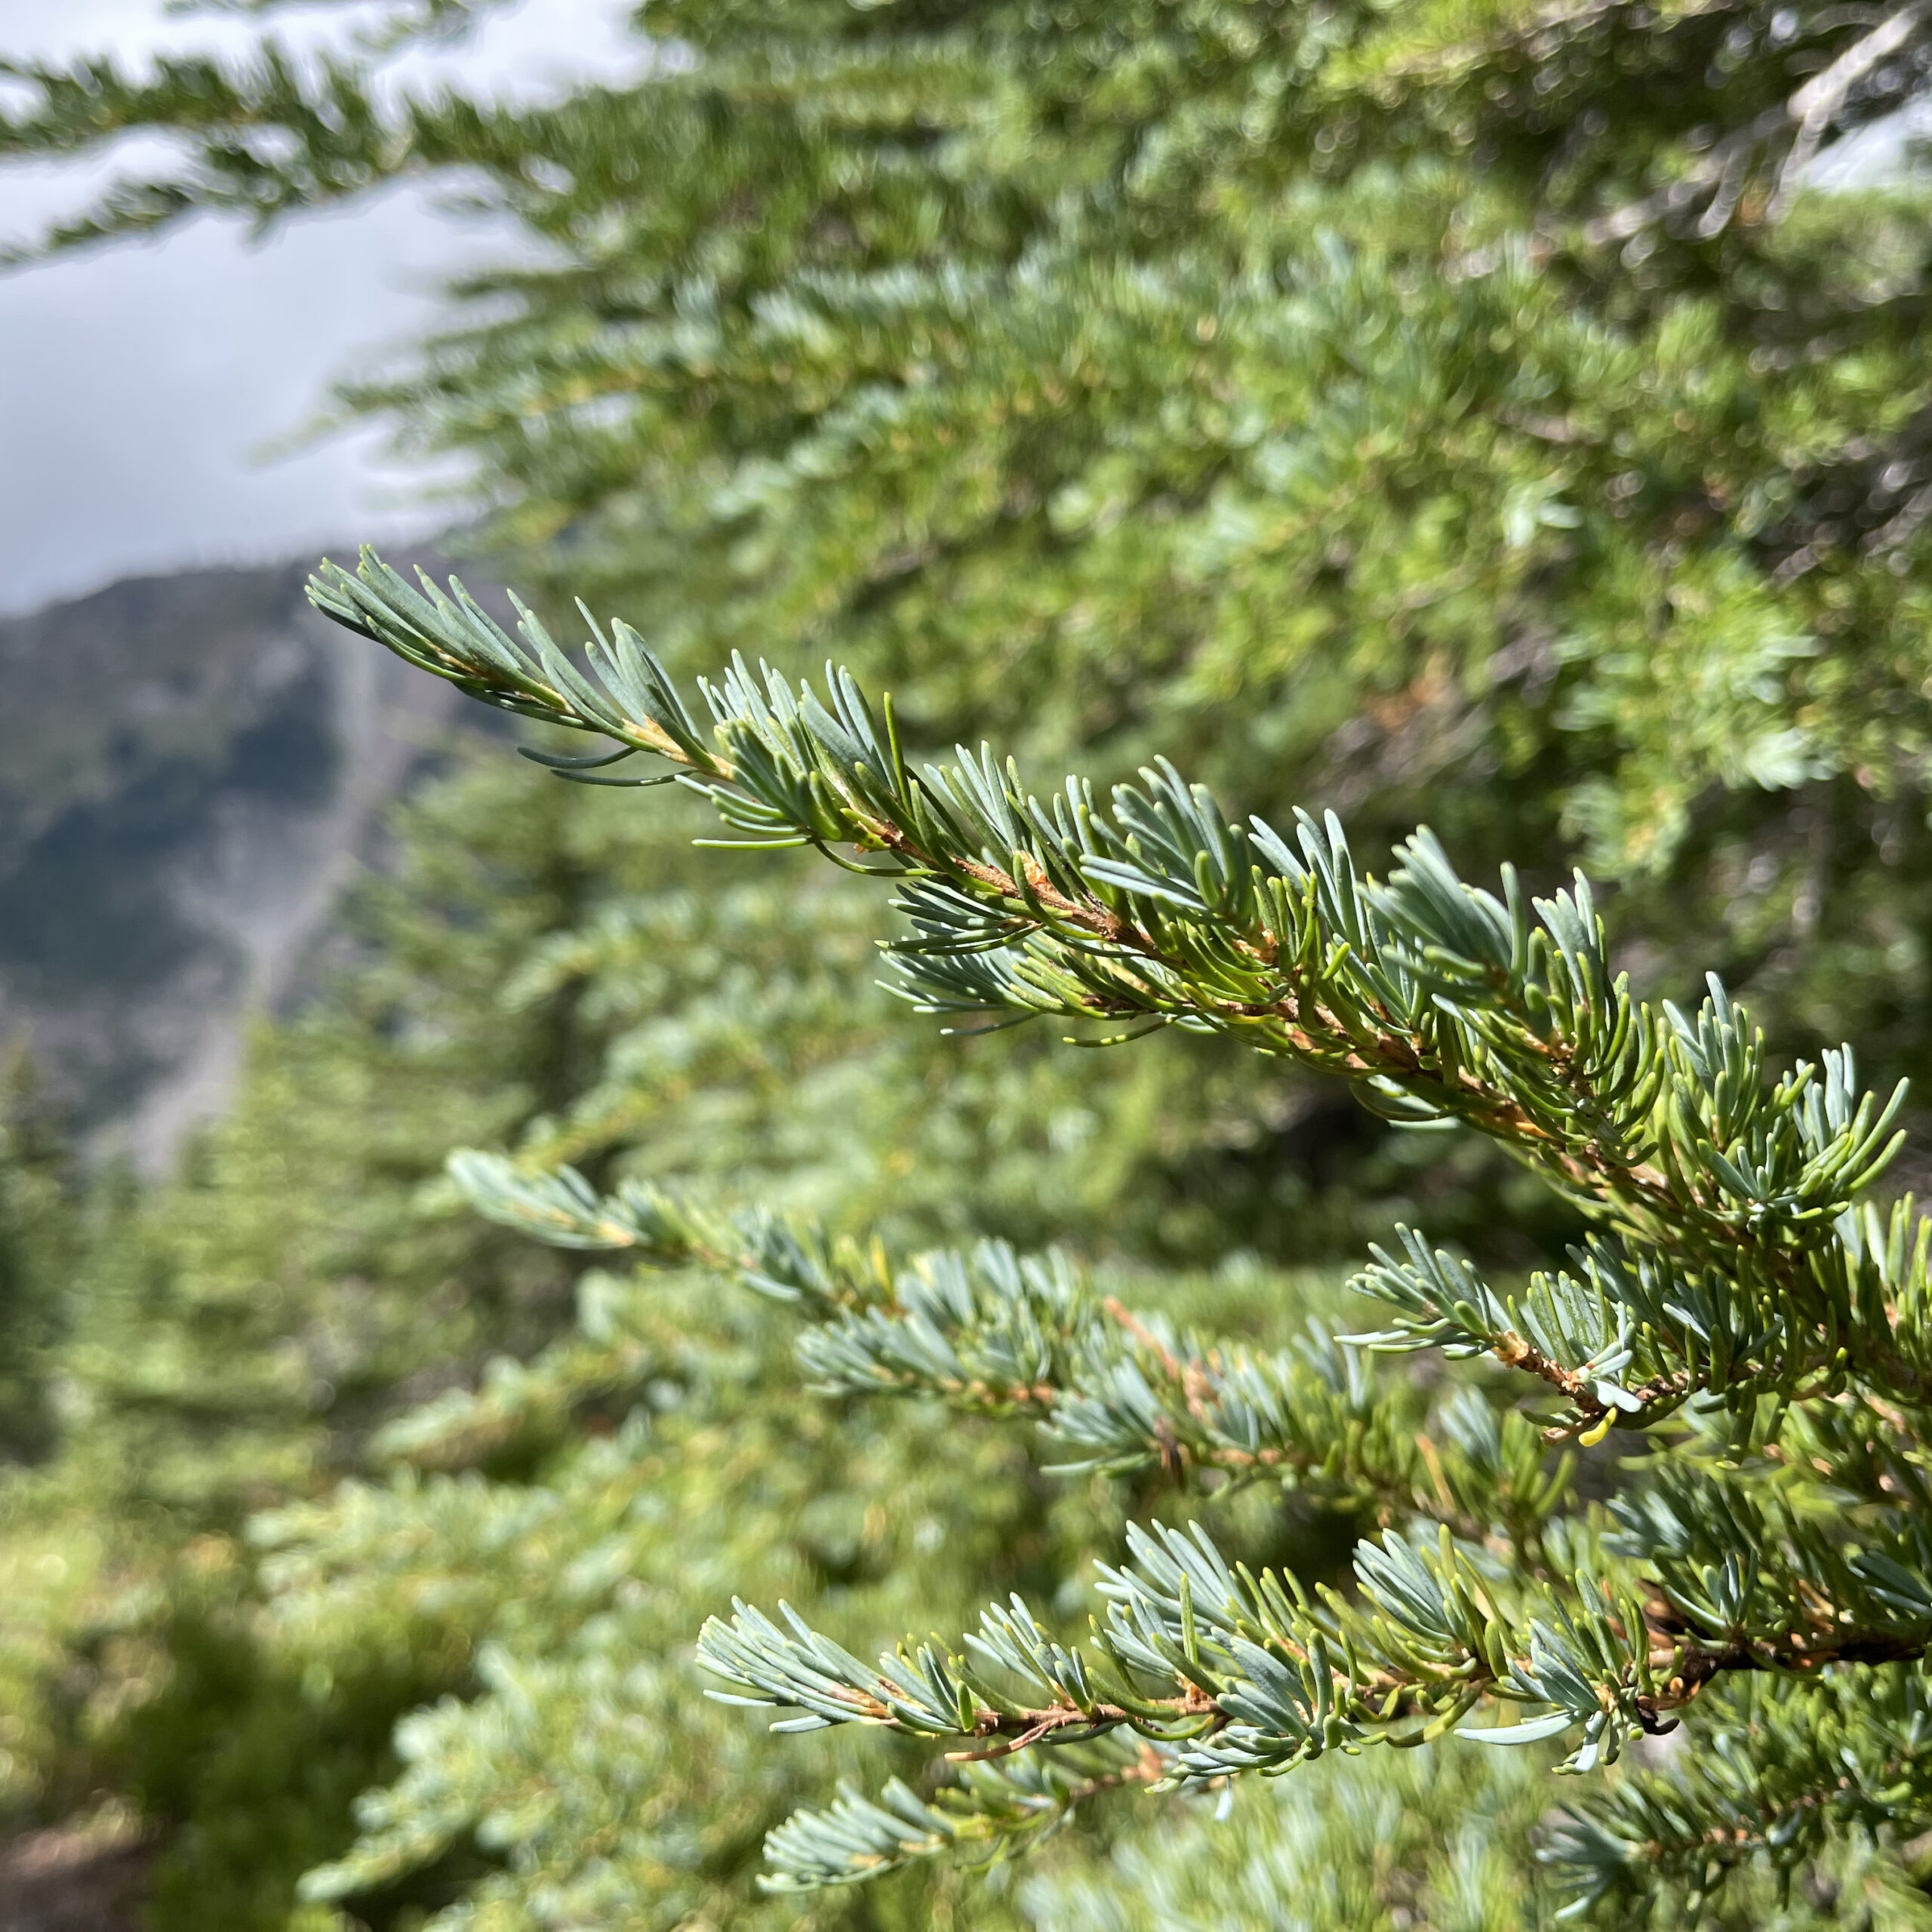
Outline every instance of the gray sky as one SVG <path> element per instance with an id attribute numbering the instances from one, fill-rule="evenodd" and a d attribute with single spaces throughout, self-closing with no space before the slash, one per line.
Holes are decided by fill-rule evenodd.
<path id="1" fill-rule="evenodd" d="M 259 451 L 299 426 L 320 402 L 330 376 L 352 371 L 432 318 L 438 275 L 503 245 L 503 238 L 441 216 L 423 194 L 401 190 L 349 212 L 295 222 L 266 244 L 251 244 L 238 226 L 202 220 L 158 242 L 125 245 L 0 277 L 0 614 L 18 611 L 135 573 L 210 562 L 279 558 L 317 546 L 432 528 L 437 517 L 419 502 L 422 479 L 383 460 L 380 435 L 365 432 L 264 464 Z M 418 72 L 457 72 L 525 96 L 555 90 L 571 75 L 632 71 L 638 45 L 620 38 L 626 0 L 527 0 L 460 51 L 411 57 Z M 248 29 L 230 20 L 164 16 L 161 0 L 0 0 L 0 54 L 53 55 L 242 46 Z M 29 234 L 48 214 L 78 207 L 100 171 L 60 170 L 0 167 L 0 236 Z M 339 34 L 346 15 L 331 9 L 328 31 Z"/>

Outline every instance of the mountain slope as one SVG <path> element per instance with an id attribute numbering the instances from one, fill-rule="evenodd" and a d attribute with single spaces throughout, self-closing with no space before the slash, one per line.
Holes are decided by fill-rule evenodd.
<path id="1" fill-rule="evenodd" d="M 235 1075 L 246 1015 L 286 998 L 349 871 L 373 832 L 377 808 L 403 780 L 448 706 L 447 694 L 369 651 L 355 651 L 306 607 L 301 565 L 128 580 L 87 598 L 0 623 L 0 669 L 14 700 L 0 709 L 0 1038 L 25 1035 L 49 1081 L 89 1134 L 122 1140 L 143 1168 L 164 1168 L 193 1124 L 218 1109 Z"/>

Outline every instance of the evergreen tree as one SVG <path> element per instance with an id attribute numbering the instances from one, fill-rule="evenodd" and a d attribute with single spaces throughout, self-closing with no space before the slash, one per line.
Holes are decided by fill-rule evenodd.
<path id="1" fill-rule="evenodd" d="M 14 72 L 9 152 L 79 153 L 131 129 L 186 137 L 182 171 L 118 191 L 68 238 L 148 228 L 205 207 L 266 220 L 411 174 L 456 173 L 548 245 L 467 288 L 470 314 L 352 406 L 392 413 L 417 445 L 478 458 L 485 528 L 551 607 L 576 588 L 641 623 L 674 669 L 707 669 L 747 640 L 796 672 L 829 651 L 891 684 L 909 744 L 983 734 L 1107 781 L 1170 752 L 1244 807 L 1285 823 L 1300 800 L 1340 808 L 1364 851 L 1425 815 L 1471 866 L 1512 857 L 1552 894 L 1580 851 L 1647 989 L 1690 998 L 1715 964 L 1793 1048 L 1847 1030 L 1888 1079 L 1924 1057 L 1922 221 L 1910 196 L 1797 193 L 1804 153 L 1914 87 L 1918 17 L 1727 6 L 940 8 L 656 5 L 639 17 L 660 50 L 649 78 L 551 108 L 443 99 L 396 106 L 379 54 Z M 944 1041 L 869 987 L 877 910 L 863 881 L 825 882 L 783 854 L 717 891 L 684 848 L 696 803 L 625 814 L 621 795 L 483 779 L 441 823 L 435 863 L 476 866 L 468 918 L 384 948 L 374 995 L 305 1060 L 301 1033 L 269 1048 L 244 1124 L 164 1217 L 196 1259 L 103 1296 L 89 1355 L 115 1494 L 166 1472 L 174 1512 L 159 1540 L 306 1496 L 272 1521 L 263 1586 L 239 1546 L 223 1571 L 298 1697 L 261 1697 L 252 1734 L 299 1751 L 355 1657 L 412 1653 L 470 1694 L 401 1734 L 405 1768 L 357 1847 L 314 1882 L 366 1919 L 463 1890 L 464 1860 L 499 1866 L 453 1915 L 675 1924 L 694 1910 L 735 1919 L 760 1830 L 817 1788 L 815 1761 L 756 1754 L 663 1660 L 733 1589 L 787 1596 L 862 1651 L 1020 1586 L 1047 1616 L 1202 1444 L 1168 1416 L 1159 1352 L 1195 1327 L 1285 1349 L 1306 1313 L 1340 1328 L 1343 1306 L 1251 1260 L 1351 1256 L 1397 1218 L 1460 1244 L 1507 1294 L 1585 1220 L 1478 1137 L 1380 1130 L 1291 1063 L 1165 1027 L 1129 1055 L 1066 1055 L 1033 1029 Z M 1044 1483 L 994 1421 L 847 1398 L 832 1413 L 787 1401 L 786 1341 L 703 1286 L 583 1278 L 580 1331 L 542 1344 L 570 1284 L 536 1256 L 463 1232 L 451 1197 L 420 1186 L 458 1140 L 515 1146 L 521 1172 L 577 1162 L 600 1191 L 632 1177 L 708 1206 L 762 1205 L 887 1247 L 1057 1239 L 1097 1260 L 1152 1341 L 1099 1368 L 1139 1377 L 1143 1435 L 1125 1475 Z M 1312 1921 L 1536 1922 L 1529 1829 L 1546 1788 L 1518 1770 L 1348 1765 L 1286 1780 L 1280 1810 L 1238 1793 L 1224 1848 L 1268 1923 L 1271 1863 L 1295 1845 L 1346 1869 Z M 1121 1853 L 1131 1881 L 1032 1880 L 1019 1903 L 912 1872 L 898 1889 L 765 1909 L 1133 1924 L 1149 1900 L 1189 1909 L 1195 1824 Z M 1191 1494 L 1219 1547 L 1338 1583 L 1387 1494 L 1374 1485 Z M 1436 1478 L 1399 1445 L 1426 1425 L 1444 1481 L 1491 1466 L 1480 1410 L 1380 1383 L 1358 1398 L 1346 1358 L 1284 1357 L 1296 1407 L 1380 1417 L 1411 1503 Z M 166 1790 L 123 1760 L 158 1815 L 246 1817 L 263 1761 L 212 1765 L 168 1727 L 192 1714 L 191 1668 L 148 1732 L 145 1761 L 202 1766 Z M 368 1429 L 494 1346 L 533 1358 L 377 1439 L 401 1471 L 321 1500 L 318 1480 L 368 1452 Z M 184 1833 L 168 1908 L 191 1918 L 222 1871 L 282 1875 L 260 1887 L 256 1923 L 273 1923 L 288 1860 Z M 1907 1909 L 1890 1854 L 1860 1863 L 1836 1840 L 1793 1911 Z M 584 861 L 553 922 L 527 928 L 518 841 L 552 838 Z M 1412 1807 L 1401 1850 L 1351 1889 L 1386 1807 Z M 573 1053 L 549 1059 L 531 1020 L 568 1015 Z M 343 1839 L 339 1793 L 293 1854 Z M 1729 1890 L 1734 1922 L 1770 1923 L 1768 1895 Z M 981 1314 L 1003 1307 L 997 1270 L 965 1277 Z M 1041 1822 L 1051 1790 L 1013 1798 L 1008 1822 Z"/>
<path id="2" fill-rule="evenodd" d="M 497 990 L 524 954 L 579 915 L 587 864 L 570 830 L 581 820 L 529 786 L 500 834 L 464 841 L 447 835 L 475 805 L 478 783 L 457 746 L 456 767 L 402 811 L 393 869 L 360 891 L 329 994 L 295 1023 L 261 1033 L 235 1109 L 202 1140 L 174 1186 L 140 1195 L 109 1177 L 95 1186 L 89 1239 L 60 1285 L 69 1334 L 54 1358 L 65 1395 L 59 1453 L 0 1492 L 10 1591 L 1 1650 L 11 1746 L 0 1793 L 48 1814 L 112 1789 L 172 1840 L 158 1869 L 159 1906 L 239 1927 L 283 1923 L 300 1870 L 337 1847 L 354 1793 L 392 1764 L 388 1737 L 398 1711 L 465 1678 L 460 1627 L 419 1618 L 382 1651 L 316 1660 L 266 1641 L 245 1524 L 251 1511 L 313 1490 L 356 1464 L 374 1426 L 506 1347 L 536 1346 L 570 1307 L 569 1272 L 421 1196 L 458 1120 L 508 1134 L 562 1091 L 587 1044 L 556 1001 L 506 1011 Z"/>
<path id="3" fill-rule="evenodd" d="M 457 767 L 402 811 L 395 869 L 358 891 L 349 956 L 318 1007 L 257 1038 L 245 1092 L 176 1183 L 121 1213 L 88 1257 L 80 1329 L 63 1356 L 75 1410 L 60 1461 L 5 1494 L 12 1790 L 54 1814 L 89 1792 L 114 1791 L 165 1838 L 150 1906 L 158 1925 L 282 1926 L 303 1869 L 347 1847 L 350 1797 L 391 1770 L 390 1727 L 413 1703 L 462 1690 L 481 1728 L 500 1724 L 501 1659 L 547 1672 L 537 1738 L 578 1737 L 589 1719 L 571 1691 L 581 1650 L 589 1698 L 617 1647 L 629 1676 L 682 1631 L 700 1559 L 811 1601 L 820 1590 L 870 1605 L 882 1626 L 944 1597 L 927 1544 L 955 1553 L 958 1613 L 987 1570 L 1033 1588 L 1105 1543 L 1088 1511 L 1059 1509 L 1008 1442 L 988 1441 L 971 1495 L 941 1497 L 921 1525 L 897 1517 L 907 1470 L 939 1468 L 931 1429 L 788 1421 L 781 1401 L 755 1454 L 736 1419 L 790 1374 L 783 1340 L 699 1294 L 683 1326 L 601 1315 L 610 1292 L 475 1220 L 435 1178 L 445 1149 L 475 1132 L 561 1146 L 594 1173 L 625 1148 L 696 1183 L 851 1215 L 903 1149 L 844 1145 L 823 1130 L 906 1064 L 884 1001 L 855 1043 L 850 989 L 871 973 L 869 933 L 814 961 L 797 946 L 797 900 L 771 877 L 713 903 L 678 888 L 704 866 L 686 835 L 635 839 L 623 795 L 572 791 L 460 747 Z M 669 1672 L 653 1713 L 669 1770 L 713 1761 L 743 1772 L 734 1793 L 681 1776 L 626 1882 L 669 1924 L 695 1903 L 742 1911 L 760 1835 L 810 1784 L 733 1737 L 680 1672 Z M 479 1869 L 470 1838 L 505 1795 L 470 1774 L 479 1816 L 458 1811 L 358 1887 L 358 1920 L 380 1924 L 462 1890 Z M 1078 1175 L 1081 1146 L 1066 1136 L 1050 1172 L 1018 1157 L 995 1164 L 987 1194 L 1037 1204 Z M 571 1379 L 517 1366 L 582 1306 L 617 1355 L 584 1368 L 585 1344 L 560 1346 Z M 1026 1081 L 961 1095 L 947 1134 L 1039 1091 Z M 595 1831 L 574 1811 L 556 1825 L 558 1862 L 581 1859 Z M 341 1471 L 372 1466 L 395 1476 L 322 1503 Z M 654 1432 L 695 1441 L 671 1470 L 639 1425 L 656 1411 Z M 521 1739 L 521 1759 L 488 1761 L 514 1788 L 538 1746 Z M 844 901 L 815 894 L 820 937 L 829 940 Z M 596 1797 L 605 1811 L 637 1790 L 636 1767 Z M 936 1160 L 931 1208 L 902 1217 L 909 1230 L 941 1221 Z M 645 1594 L 638 1530 L 666 1580 Z M 494 1353 L 480 1402 L 460 1386 Z"/>
<path id="4" fill-rule="evenodd" d="M 900 1266 L 758 1216 L 719 1220 L 635 1182 L 602 1198 L 572 1171 L 534 1178 L 488 1156 L 460 1156 L 452 1171 L 485 1212 L 568 1248 L 634 1251 L 649 1265 L 709 1267 L 798 1308 L 800 1365 L 828 1392 L 899 1395 L 1038 1420 L 1063 1472 L 1158 1469 L 1314 1491 L 1374 1518 L 1353 1556 L 1354 1594 L 1226 1558 L 1201 1524 L 1129 1523 L 1127 1564 L 1101 1568 L 1091 1645 L 1066 1645 L 1018 1593 L 994 1602 L 961 1648 L 911 1637 L 868 1664 L 784 1606 L 779 1621 L 743 1601 L 705 1626 L 697 1654 L 730 1703 L 777 1708 L 783 1730 L 854 1725 L 955 1744 L 955 1778 L 924 1796 L 902 1780 L 795 1814 L 766 1838 L 774 1890 L 803 1892 L 872 1879 L 913 1861 L 1035 1835 L 1085 1800 L 1118 1786 L 1222 1789 L 1332 1753 L 1465 1738 L 1510 1748 L 1563 1740 L 1562 1772 L 1600 1773 L 1632 1740 L 1694 1727 L 1672 1762 L 1576 1798 L 1544 1854 L 1575 1909 L 1641 1921 L 1662 1898 L 1701 1910 L 1734 1867 L 1759 1857 L 1788 1875 L 1846 1832 L 1916 1837 L 1932 1808 L 1921 1759 L 1932 1589 L 1917 1468 L 1932 1220 L 1860 1199 L 1897 1152 L 1900 1102 L 1860 1090 L 1848 1046 L 1774 1076 L 1762 1039 L 1715 979 L 1694 1014 L 1638 1001 L 1612 967 L 1586 881 L 1534 903 L 1509 871 L 1502 899 L 1463 884 L 1429 832 L 1404 841 L 1385 881 L 1358 872 L 1339 823 L 1303 817 L 1293 844 L 1259 817 L 1238 826 L 1164 764 L 1101 804 L 1077 778 L 1044 804 L 992 755 L 914 771 L 888 703 L 881 721 L 848 673 L 819 693 L 739 664 L 705 693 L 709 732 L 627 626 L 590 641 L 587 678 L 528 614 L 520 645 L 465 598 L 418 595 L 374 561 L 315 584 L 325 612 L 485 700 L 614 741 L 616 751 L 550 763 L 578 780 L 645 755 L 712 803 L 740 847 L 805 846 L 897 882 L 907 932 L 887 945 L 903 992 L 922 1011 L 999 1023 L 1054 1017 L 1103 1046 L 1175 1026 L 1343 1075 L 1371 1109 L 1411 1128 L 1461 1126 L 1492 1139 L 1584 1211 L 1590 1229 L 1569 1260 L 1510 1293 L 1409 1229 L 1351 1282 L 1383 1325 L 1269 1357 L 1136 1315 L 1053 1259 L 1027 1263 L 1000 1246 Z M 1377 1389 L 1362 1355 L 1420 1351 L 1498 1364 L 1507 1380 L 1432 1392 L 1420 1433 L 1407 1392 Z M 1577 1497 L 1578 1458 L 1618 1429 L 1637 1439 L 1607 1500 Z"/>
<path id="5" fill-rule="evenodd" d="M 43 1095 L 26 1051 L 17 1049 L 0 1066 L 0 1458 L 28 1460 L 45 1454 L 55 1435 L 53 1382 L 59 1343 L 69 1308 L 69 1277 L 78 1260 L 82 1235 L 69 1152 L 51 1106 Z"/>
<path id="6" fill-rule="evenodd" d="M 772 8 L 689 0 L 638 17 L 657 59 L 644 82 L 521 110 L 454 96 L 386 105 L 371 56 L 332 63 L 171 62 L 140 80 L 106 62 L 13 69 L 30 89 L 5 138 L 15 153 L 78 153 L 142 129 L 186 138 L 177 172 L 122 187 L 55 238 L 73 243 L 229 208 L 266 221 L 401 177 L 459 172 L 547 244 L 547 257 L 466 284 L 475 316 L 351 404 L 396 414 L 410 442 L 480 458 L 491 516 L 478 541 L 549 584 L 618 606 L 694 670 L 739 646 L 839 654 L 894 684 L 909 724 L 939 740 L 968 728 L 1119 776 L 1158 749 L 1278 811 L 1301 774 L 1393 838 L 1424 800 L 1459 851 L 1548 866 L 1574 849 L 1644 889 L 1627 916 L 1686 983 L 1714 961 L 1782 1021 L 1814 1031 L 1850 972 L 1901 1060 L 1913 1059 L 1922 942 L 1872 868 L 1922 866 L 1921 771 L 1922 225 L 1906 202 L 1796 192 L 1820 143 L 1907 97 L 1926 56 L 1915 13 L 1854 19 L 1831 7 L 1266 6 Z"/>
<path id="7" fill-rule="evenodd" d="M 1513 860 L 1548 883 L 1579 853 L 1625 892 L 1620 918 L 1655 986 L 1683 992 L 1715 966 L 1785 1041 L 1816 1036 L 1853 1006 L 1860 1044 L 1901 1072 L 1925 1058 L 1923 768 L 1922 228 L 1910 196 L 1799 194 L 1806 154 L 1909 94 L 1925 54 L 1915 14 L 1856 20 L 1831 8 L 1278 7 L 728 8 L 697 1 L 638 15 L 649 76 L 535 109 L 386 93 L 377 52 L 307 64 L 267 48 L 255 63 L 21 66 L 9 152 L 76 154 L 143 129 L 183 137 L 179 170 L 122 186 L 52 241 L 73 244 L 226 208 L 265 222 L 410 175 L 454 175 L 542 239 L 544 257 L 466 283 L 472 318 L 346 403 L 392 416 L 411 448 L 464 451 L 481 465 L 483 546 L 539 586 L 623 608 L 675 666 L 697 671 L 750 639 L 802 671 L 826 650 L 893 685 L 911 729 L 935 743 L 981 733 L 1111 780 L 1160 751 L 1268 814 L 1315 795 L 1348 810 L 1361 837 L 1393 838 L 1425 811 L 1470 864 Z M 1356 1132 L 1321 1090 L 1179 1055 L 1158 1109 L 1183 1119 L 1211 1083 L 1212 1112 L 1171 1138 L 1200 1195 L 1273 1247 L 1308 1218 L 1279 1152 Z"/>

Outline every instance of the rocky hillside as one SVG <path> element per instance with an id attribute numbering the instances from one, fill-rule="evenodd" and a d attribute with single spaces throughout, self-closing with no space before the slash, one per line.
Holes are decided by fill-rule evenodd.
<path id="1" fill-rule="evenodd" d="M 147 1171 L 165 1168 L 193 1123 L 219 1109 L 236 1069 L 247 1015 L 286 998 L 345 879 L 372 838 L 380 802 L 403 781 L 450 710 L 448 692 L 316 618 L 302 599 L 302 566 L 131 579 L 89 597 L 0 623 L 0 673 L 9 697 L 0 708 L 0 1041 L 25 1035 L 43 1073 L 96 1141 L 120 1141 Z"/>

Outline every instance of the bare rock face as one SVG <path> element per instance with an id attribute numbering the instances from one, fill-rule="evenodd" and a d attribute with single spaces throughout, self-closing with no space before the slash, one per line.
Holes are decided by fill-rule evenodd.
<path id="1" fill-rule="evenodd" d="M 247 1019 L 285 999 L 343 885 L 371 840 L 380 804 L 401 784 L 450 708 L 451 693 L 315 617 L 302 596 L 302 567 L 132 579 L 90 597 L 0 625 L 0 1040 L 25 1035 L 44 1076 L 88 1134 L 121 1143 L 145 1171 L 165 1170 L 192 1127 L 220 1111 L 238 1069 Z"/>

